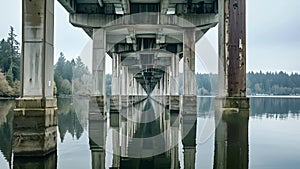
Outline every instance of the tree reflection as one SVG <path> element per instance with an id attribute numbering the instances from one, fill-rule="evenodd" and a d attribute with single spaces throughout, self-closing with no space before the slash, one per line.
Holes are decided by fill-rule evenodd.
<path id="1" fill-rule="evenodd" d="M 83 98 L 80 102 L 78 99 L 58 99 L 58 127 L 60 135 L 61 141 L 62 143 L 64 140 L 64 138 L 67 132 L 71 134 L 72 138 L 79 139 L 84 131 L 84 127 L 85 129 L 87 125 L 87 107 L 88 107 L 84 99 Z"/>
<path id="2" fill-rule="evenodd" d="M 10 166 L 12 155 L 12 144 L 13 128 L 12 123 L 13 125 L 13 112 L 14 102 L 12 101 L 1 101 L 0 104 L 0 146 L 0 150 L 9 164 Z"/>

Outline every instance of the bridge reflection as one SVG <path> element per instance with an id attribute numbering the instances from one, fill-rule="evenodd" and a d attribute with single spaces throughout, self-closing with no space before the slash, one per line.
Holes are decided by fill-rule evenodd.
<path id="1" fill-rule="evenodd" d="M 103 116 L 97 120 L 93 119 L 90 123 L 89 128 L 90 146 L 92 157 L 92 165 L 93 169 L 105 168 L 106 157 L 107 153 L 112 153 L 113 157 L 111 168 L 196 168 L 196 151 L 197 107 L 197 102 L 196 97 L 151 97 L 131 96 L 129 97 L 117 97 L 111 98 L 110 105 L 110 110 L 107 118 Z M 216 129 L 215 140 L 215 148 L 214 169 L 237 168 L 247 169 L 249 160 L 248 145 L 248 128 L 249 110 L 239 111 L 241 112 L 225 111 L 216 111 L 215 116 Z M 107 136 L 110 129 L 112 132 L 112 152 L 107 147 Z M 180 153 L 183 153 L 183 159 L 178 158 Z M 183 152 L 180 152 L 179 145 L 182 145 Z M 109 123 L 109 129 L 106 128 L 106 123 Z"/>
<path id="2" fill-rule="evenodd" d="M 196 153 L 203 157 L 207 155 L 200 152 L 196 152 L 199 143 L 196 139 L 197 127 L 197 111 L 198 113 L 198 118 L 206 118 L 210 107 L 214 104 L 212 98 L 199 98 L 195 101 L 193 97 L 179 98 L 181 97 L 155 97 L 130 96 L 124 97 L 111 98 L 107 115 L 100 111 L 103 105 L 94 104 L 94 110 L 92 103 L 82 99 L 70 101 L 65 100 L 58 100 L 59 109 L 58 114 L 58 129 L 62 138 L 66 133 L 70 133 L 74 139 L 79 139 L 87 129 L 89 132 L 89 145 L 92 157 L 92 169 L 104 168 L 108 167 L 113 168 L 196 168 Z M 214 113 L 216 126 L 215 137 L 214 161 L 213 168 L 217 169 L 224 168 L 240 168 L 244 169 L 248 168 L 249 154 L 248 127 L 249 113 L 246 109 L 245 111 L 235 112 L 227 111 L 223 112 L 217 111 Z M 0 125 L 0 149 L 8 163 L 13 163 L 13 168 L 58 168 L 57 151 L 45 156 L 25 158 L 25 157 L 12 156 L 13 126 L 13 102 L 0 102 L 0 117 L 2 121 Z M 295 116 L 299 116 L 299 106 L 296 101 L 288 100 L 265 99 L 253 98 L 251 104 L 253 103 L 251 117 L 263 116 L 271 119 L 280 109 L 280 113 L 277 115 L 288 116 L 291 112 Z M 111 164 L 106 160 L 113 152 Z M 265 105 L 265 109 L 268 113 L 261 111 L 261 104 Z M 89 113 L 85 110 L 90 106 Z M 88 119 L 87 114 L 93 114 Z M 81 106 L 81 108 L 73 108 L 77 106 Z"/>

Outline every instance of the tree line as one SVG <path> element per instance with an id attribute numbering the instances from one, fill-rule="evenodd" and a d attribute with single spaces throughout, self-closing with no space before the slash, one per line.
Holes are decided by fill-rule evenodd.
<path id="1" fill-rule="evenodd" d="M 54 95 L 60 96 L 75 95 L 89 95 L 90 93 L 92 81 L 91 80 L 91 75 L 89 71 L 88 72 L 88 67 L 84 64 L 79 55 L 75 60 L 73 59 L 70 61 L 66 59 L 63 53 L 61 52 L 57 62 L 54 66 L 54 80 L 55 82 Z"/>
<path id="2" fill-rule="evenodd" d="M 8 97 L 12 97 L 20 95 L 20 51 L 19 53 L 20 46 L 19 48 L 20 43 L 16 40 L 17 35 L 16 35 L 13 27 L 10 27 L 9 31 L 8 36 L 5 40 L 4 37 L 0 42 L 0 96 Z"/>
<path id="3" fill-rule="evenodd" d="M 283 71 L 277 72 L 268 72 L 264 73 L 260 72 L 256 72 L 250 71 L 252 72 L 247 73 L 247 95 L 300 95 L 300 74 L 294 73 L 289 74 Z M 217 95 L 218 91 L 218 74 L 196 74 L 197 92 L 198 95 Z"/>

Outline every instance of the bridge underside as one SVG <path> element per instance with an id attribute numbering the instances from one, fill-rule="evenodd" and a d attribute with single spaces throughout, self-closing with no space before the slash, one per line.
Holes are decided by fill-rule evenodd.
<path id="1" fill-rule="evenodd" d="M 246 108 L 250 106 L 246 97 L 246 50 L 245 15 L 245 0 L 230 1 L 226 0 L 135 0 L 58 0 L 70 14 L 69 20 L 74 26 L 82 28 L 93 40 L 93 64 L 92 68 L 93 82 L 90 106 L 90 119 L 106 120 L 105 61 L 107 53 L 113 60 L 112 85 L 112 99 L 118 98 L 117 104 L 124 102 L 123 97 L 132 95 L 156 98 L 163 96 L 173 96 L 168 100 L 177 102 L 179 94 L 179 88 L 182 87 L 182 95 L 193 103 L 196 99 L 195 64 L 195 43 L 211 28 L 219 24 L 219 95 L 221 107 L 238 108 Z M 15 155 L 33 154 L 45 154 L 56 148 L 56 133 L 55 128 L 57 124 L 56 105 L 56 99 L 53 95 L 53 63 L 54 7 L 54 0 L 22 0 L 22 29 L 23 34 L 22 43 L 22 87 L 21 98 L 17 100 L 17 106 L 14 123 Z M 22 122 L 25 116 L 40 117 L 38 123 L 40 127 L 36 131 L 32 131 L 34 124 Z M 34 153 L 30 150 L 30 144 L 17 142 L 22 136 L 18 130 L 25 132 L 33 144 Z M 183 79 L 180 83 L 179 74 L 179 62 L 183 63 Z M 182 102 L 188 105 L 189 101 Z M 42 138 L 43 142 L 36 138 Z"/>

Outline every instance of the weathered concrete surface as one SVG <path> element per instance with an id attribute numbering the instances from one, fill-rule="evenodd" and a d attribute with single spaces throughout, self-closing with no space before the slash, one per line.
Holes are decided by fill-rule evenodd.
<path id="1" fill-rule="evenodd" d="M 36 108 L 55 108 L 57 104 L 57 99 L 55 98 L 44 98 L 33 97 L 29 98 L 25 98 L 27 99 L 20 98 L 16 98 L 16 109 L 29 108 L 27 109 Z"/>
<path id="2" fill-rule="evenodd" d="M 246 0 L 239 0 L 235 1 L 225 0 L 219 0 L 219 59 L 219 91 L 219 96 L 224 97 L 246 97 L 246 16 Z"/>
<path id="3" fill-rule="evenodd" d="M 105 68 L 106 48 L 106 34 L 104 29 L 94 29 L 93 40 L 93 63 L 92 67 L 93 81 L 93 86 L 92 95 L 95 96 L 104 96 L 106 95 L 105 88 L 106 90 L 105 83 Z"/>
<path id="4" fill-rule="evenodd" d="M 127 26 L 141 24 L 154 25 L 177 26 L 182 28 L 197 27 L 205 29 L 215 26 L 218 22 L 218 18 L 216 14 L 184 14 L 179 16 L 173 15 L 168 15 L 156 13 L 140 13 L 124 16 L 120 15 L 98 14 L 70 14 L 69 22 L 73 25 L 79 27 L 103 28 L 115 26 Z"/>
<path id="5" fill-rule="evenodd" d="M 196 44 L 195 37 L 195 28 L 191 28 L 189 29 L 184 29 L 183 34 L 183 57 L 184 61 L 183 65 L 184 73 L 183 77 L 184 79 L 183 91 L 183 95 L 188 96 L 196 95 L 196 90 L 195 71 L 195 42 Z"/>
<path id="6" fill-rule="evenodd" d="M 56 150 L 57 138 L 57 113 L 56 108 L 25 108 L 21 109 L 19 108 L 15 109 L 13 126 L 14 130 L 13 137 L 13 146 L 14 156 L 40 156 L 45 155 L 51 152 Z"/>
<path id="7" fill-rule="evenodd" d="M 240 110 L 248 110 L 250 107 L 249 98 L 245 97 L 216 97 L 215 100 L 215 108 L 217 109 L 221 109 L 219 108 L 226 110 L 224 109 L 230 110 L 234 110 L 238 112 Z"/>
<path id="8" fill-rule="evenodd" d="M 54 0 L 25 0 L 21 2 L 23 7 L 22 22 L 22 30 L 23 34 L 22 41 L 22 53 L 21 58 L 22 62 L 22 77 L 21 81 L 22 86 L 21 97 L 28 97 L 34 96 L 53 97 L 53 53 L 54 15 Z"/>
<path id="9" fill-rule="evenodd" d="M 22 3 L 22 30 L 23 34 L 22 41 L 21 70 L 22 74 L 21 85 L 21 98 L 16 99 L 16 108 L 14 114 L 14 119 L 13 126 L 14 130 L 13 139 L 13 146 L 14 156 L 39 156 L 44 155 L 56 150 L 57 130 L 56 132 L 57 123 L 56 98 L 53 97 L 53 48 L 54 26 L 54 0 L 24 0 Z"/>

